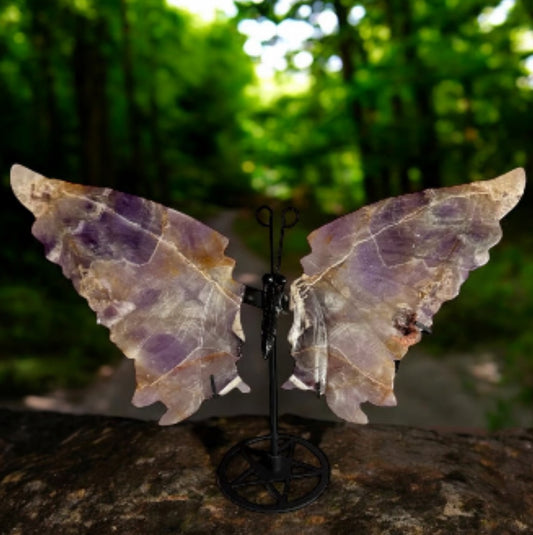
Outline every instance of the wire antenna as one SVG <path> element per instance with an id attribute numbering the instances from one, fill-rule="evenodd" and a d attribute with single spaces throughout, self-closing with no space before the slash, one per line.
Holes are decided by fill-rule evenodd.
<path id="1" fill-rule="evenodd" d="M 281 217 L 281 223 L 278 241 L 278 246 L 277 251 L 274 251 L 274 224 L 273 211 L 268 205 L 261 205 L 256 211 L 256 219 L 259 224 L 269 229 L 270 270 L 272 274 L 280 272 L 283 249 L 284 238 L 286 229 L 294 227 L 299 222 L 299 213 L 297 209 L 293 207 L 287 207 L 282 210 Z M 276 263 L 274 260 L 276 257 Z M 266 213 L 266 218 L 264 217 Z"/>

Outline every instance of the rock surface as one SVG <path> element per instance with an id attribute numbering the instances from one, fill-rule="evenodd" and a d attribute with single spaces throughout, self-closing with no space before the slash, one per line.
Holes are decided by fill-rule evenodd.
<path id="1" fill-rule="evenodd" d="M 0 531 L 1 535 L 64 534 L 207 534 L 292 533 L 317 534 L 359 533 L 372 535 L 427 534 L 533 534 L 533 430 L 511 430 L 489 435 L 445 433 L 436 430 L 380 425 L 359 426 L 286 417 L 280 422 L 283 431 L 306 438 L 321 447 L 331 462 L 331 482 L 323 495 L 313 504 L 291 513 L 263 514 L 244 510 L 226 499 L 217 488 L 215 470 L 227 449 L 240 440 L 269 432 L 267 420 L 260 417 L 239 417 L 183 423 L 169 428 L 129 419 L 1 410 L 0 417 Z"/>

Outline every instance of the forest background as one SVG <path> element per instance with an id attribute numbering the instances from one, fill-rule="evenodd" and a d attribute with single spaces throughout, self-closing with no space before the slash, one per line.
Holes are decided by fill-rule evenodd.
<path id="1" fill-rule="evenodd" d="M 54 267 L 43 260 L 42 251 L 29 232 L 32 216 L 16 202 L 8 186 L 9 167 L 16 161 L 51 177 L 114 188 L 147 197 L 201 218 L 218 209 L 253 207 L 265 201 L 290 202 L 303 212 L 304 225 L 292 241 L 295 255 L 305 254 L 305 233 L 322 222 L 387 196 L 496 176 L 520 165 L 533 177 L 533 0 L 423 0 L 239 1 L 233 13 L 206 22 L 161 0 L 4 0 L 0 6 L 0 230 L 2 239 L 0 285 L 0 395 L 5 398 L 87 383 L 100 365 L 114 358 L 105 329 L 94 326 L 94 317 Z M 511 425 L 513 405 L 533 402 L 533 281 L 532 197 L 529 193 L 504 223 L 504 241 L 492 253 L 489 265 L 471 276 L 458 299 L 439 312 L 439 334 L 428 343 L 434 352 L 488 350 L 497 357 L 505 381 L 520 386 L 512 399 L 501 400 L 500 413 L 492 416 L 493 425 Z M 267 77 L 260 62 L 282 44 L 286 50 Z"/>

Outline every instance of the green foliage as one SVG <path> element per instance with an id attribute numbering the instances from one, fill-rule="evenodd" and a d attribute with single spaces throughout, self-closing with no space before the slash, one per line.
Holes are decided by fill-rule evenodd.
<path id="1" fill-rule="evenodd" d="M 251 184 L 254 188 L 269 195 L 305 206 L 317 206 L 323 211 L 331 213 L 341 213 L 359 206 L 364 201 L 361 187 L 362 177 L 359 158 L 350 144 L 349 132 L 354 129 L 345 112 L 342 90 L 332 86 L 321 91 L 318 98 L 310 98 L 301 94 L 280 96 L 275 102 L 259 105 L 257 110 L 244 124 L 249 134 L 247 143 Z"/>
<path id="2" fill-rule="evenodd" d="M 6 169 L 16 160 L 50 175 L 119 188 L 175 203 L 216 197 L 218 202 L 233 203 L 235 191 L 247 189 L 241 167 L 241 143 L 243 135 L 239 115 L 246 106 L 245 88 L 253 80 L 252 65 L 242 49 L 243 40 L 231 22 L 218 21 L 210 25 L 199 25 L 187 14 L 168 7 L 163 0 L 86 0 L 82 2 L 15 0 L 2 3 L 0 16 L 0 129 L 10 133 L 0 145 L 0 167 Z"/>
<path id="3" fill-rule="evenodd" d="M 346 211 L 361 203 L 416 189 L 460 183 L 475 178 L 487 178 L 519 165 L 532 169 L 529 140 L 533 135 L 533 92 L 524 61 L 533 51 L 530 28 L 533 15 L 520 1 L 510 9 L 506 20 L 496 25 L 482 18 L 495 3 L 472 0 L 458 2 L 411 0 L 377 2 L 336 0 L 326 4 L 312 0 L 294 2 L 286 14 L 274 16 L 267 1 L 259 2 L 239 1 L 241 18 L 267 16 L 277 23 L 301 19 L 314 27 L 315 35 L 302 46 L 313 55 L 309 89 L 296 96 L 282 96 L 255 119 L 250 160 L 260 176 L 253 179 L 256 187 L 286 198 L 292 194 L 303 195 L 309 203 L 332 213 Z M 320 14 L 326 10 L 337 17 L 338 30 L 328 34 L 320 25 Z M 329 67 L 331 58 L 341 59 L 341 70 L 333 70 Z M 350 19 L 350 10 L 359 8 L 359 20 Z"/>
<path id="4" fill-rule="evenodd" d="M 36 393 L 45 392 L 54 388 L 80 386 L 84 385 L 102 364 L 108 362 L 119 355 L 118 350 L 110 344 L 107 331 L 103 328 L 96 326 L 94 315 L 79 298 L 75 302 L 54 295 L 43 289 L 17 285 L 9 286 L 0 286 L 0 346 L 2 350 L 0 357 L 0 380 L 2 397 L 12 397 L 29 392 Z"/>

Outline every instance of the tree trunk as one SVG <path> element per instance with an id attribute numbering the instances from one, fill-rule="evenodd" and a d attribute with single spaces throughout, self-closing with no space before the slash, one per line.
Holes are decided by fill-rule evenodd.
<path id="1" fill-rule="evenodd" d="M 43 4 L 35 0 L 29 0 L 28 5 L 28 12 L 30 19 L 30 32 L 36 60 L 37 70 L 33 86 L 35 102 L 35 117 L 34 142 L 36 159 L 45 170 L 57 169 L 58 162 L 62 161 L 63 155 L 62 138 L 62 128 L 55 87 L 54 69 L 52 65 L 52 60 L 54 53 L 53 26 L 48 19 L 48 8 Z"/>
<path id="2" fill-rule="evenodd" d="M 153 171 L 151 185 L 150 198 L 158 199 L 162 201 L 169 198 L 170 194 L 167 176 L 167 170 L 164 161 L 162 147 L 162 140 L 160 134 L 159 117 L 160 113 L 157 96 L 157 74 L 158 66 L 155 59 L 158 44 L 152 31 L 149 37 L 150 46 L 153 52 L 151 56 L 150 67 L 151 74 L 148 87 L 149 93 L 149 118 L 148 122 L 149 126 L 151 145 L 151 167 Z"/>
<path id="3" fill-rule="evenodd" d="M 397 137 L 393 142 L 403 149 L 398 153 L 397 162 L 398 174 L 400 178 L 401 194 L 413 190 L 408 174 L 411 167 L 420 169 L 422 187 L 441 187 L 440 168 L 438 164 L 438 145 L 435 129 L 435 118 L 432 101 L 433 87 L 431 77 L 418 57 L 417 46 L 418 39 L 416 26 L 413 17 L 412 0 L 385 0 L 386 16 L 391 33 L 391 40 L 401 52 L 401 58 L 397 68 L 405 72 L 417 73 L 409 81 L 414 106 L 409 106 L 398 94 L 393 97 L 395 101 L 393 106 Z"/>
<path id="4" fill-rule="evenodd" d="M 376 162 L 375 147 L 372 146 L 371 121 L 369 110 L 365 110 L 359 100 L 351 89 L 354 85 L 356 70 L 354 56 L 358 55 L 360 63 L 366 63 L 366 54 L 362 45 L 358 39 L 356 31 L 348 22 L 349 11 L 342 0 L 333 0 L 333 6 L 339 23 L 339 55 L 342 61 L 342 73 L 343 81 L 347 88 L 348 99 L 347 104 L 348 111 L 354 124 L 357 134 L 354 142 L 359 148 L 359 152 L 363 173 L 365 197 L 368 203 L 381 199 L 384 193 L 387 179 L 383 172 L 374 165 L 370 164 L 369 160 Z"/>
<path id="5" fill-rule="evenodd" d="M 135 100 L 135 87 L 131 39 L 131 29 L 128 14 L 128 5 L 127 0 L 120 0 L 120 5 L 121 27 L 123 44 L 122 65 L 124 77 L 124 85 L 126 101 L 127 119 L 127 127 L 128 141 L 130 156 L 126 166 L 126 173 L 119 177 L 120 182 L 119 187 L 128 190 L 128 184 L 141 182 L 144 175 L 144 168 L 142 154 L 140 133 L 141 121 L 141 117 L 140 112 Z"/>
<path id="6" fill-rule="evenodd" d="M 107 30 L 105 21 L 101 18 L 93 20 L 77 14 L 76 19 L 76 38 L 73 55 L 76 97 L 81 143 L 81 173 L 85 183 L 97 185 L 111 185 L 114 175 L 111 160 L 109 136 L 108 103 L 106 92 L 107 78 L 107 62 L 101 51 L 100 45 L 107 41 Z"/>

